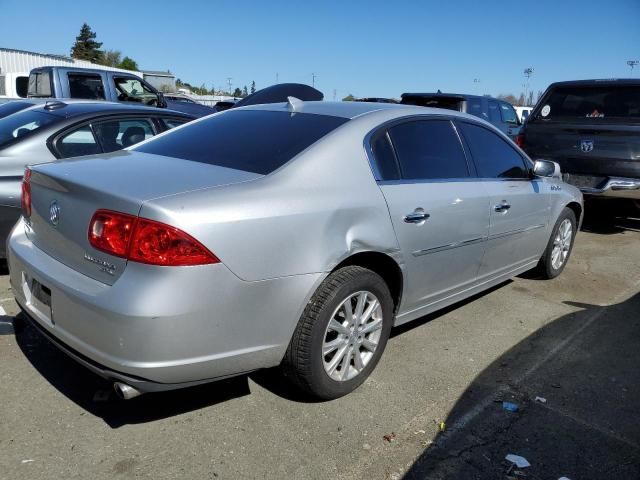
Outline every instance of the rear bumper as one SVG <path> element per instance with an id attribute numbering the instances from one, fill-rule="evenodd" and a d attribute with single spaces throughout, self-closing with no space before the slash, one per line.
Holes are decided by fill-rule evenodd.
<path id="1" fill-rule="evenodd" d="M 12 232 L 8 244 L 8 259 L 11 285 L 18 303 L 32 320 L 64 351 L 96 373 L 106 378 L 122 380 L 144 391 L 176 388 L 230 376 L 279 364 L 285 352 L 295 326 L 310 294 L 321 279 L 321 274 L 293 276 L 255 282 L 243 282 L 222 264 L 193 267 L 155 267 L 131 262 L 113 285 L 109 286 L 83 275 L 52 258 L 32 244 L 24 233 L 24 225 L 21 219 Z M 31 294 L 27 279 L 35 279 L 50 290 L 50 314 Z"/>
<path id="2" fill-rule="evenodd" d="M 609 177 L 605 184 L 596 188 L 588 187 L 582 187 L 581 190 L 585 195 L 635 199 L 640 199 L 640 179 L 613 177 Z"/>

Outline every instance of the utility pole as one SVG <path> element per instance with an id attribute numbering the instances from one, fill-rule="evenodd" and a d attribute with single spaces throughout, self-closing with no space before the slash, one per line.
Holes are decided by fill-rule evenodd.
<path id="1" fill-rule="evenodd" d="M 334 87 L 333 92 L 333 101 L 336 101 L 337 90 Z"/>
<path id="2" fill-rule="evenodd" d="M 231 88 L 232 82 L 231 84 L 232 78 L 233 77 L 227 77 L 228 91 L 229 95 L 231 95 Z"/>
<path id="3" fill-rule="evenodd" d="M 625 63 L 631 68 L 631 76 L 633 76 L 634 67 L 638 66 L 640 63 L 640 61 L 636 60 L 629 60 Z"/>
<path id="4" fill-rule="evenodd" d="M 525 106 L 528 106 L 528 92 L 530 84 L 530 78 L 534 72 L 534 69 L 531 67 L 527 67 L 524 71 L 523 73 L 527 80 L 526 79 L 525 94 Z"/>
<path id="5" fill-rule="evenodd" d="M 474 87 L 475 87 L 474 89 L 477 96 L 479 94 L 479 90 L 481 81 L 479 78 L 475 78 L 473 79 Z"/>
<path id="6" fill-rule="evenodd" d="M 315 80 L 317 75 L 315 74 L 317 73 L 312 73 L 312 87 L 316 88 L 315 87 Z"/>
<path id="7" fill-rule="evenodd" d="M 276 72 L 276 79 L 275 83 L 278 84 L 279 82 L 279 74 L 280 73 Z"/>

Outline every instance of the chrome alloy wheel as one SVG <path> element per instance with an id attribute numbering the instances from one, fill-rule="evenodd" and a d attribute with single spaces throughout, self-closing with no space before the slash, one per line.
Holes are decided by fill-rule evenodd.
<path id="1" fill-rule="evenodd" d="M 551 258 L 552 267 L 556 270 L 560 269 L 566 260 L 570 250 L 573 237 L 572 222 L 568 219 L 564 219 L 561 223 L 558 229 L 554 240 Z"/>
<path id="2" fill-rule="evenodd" d="M 367 291 L 360 291 L 350 295 L 335 310 L 325 332 L 322 348 L 322 353 L 324 368 L 329 377 L 337 381 L 347 381 L 357 376 L 366 366 L 372 358 L 379 344 L 383 323 L 383 316 L 381 304 L 375 295 Z"/>

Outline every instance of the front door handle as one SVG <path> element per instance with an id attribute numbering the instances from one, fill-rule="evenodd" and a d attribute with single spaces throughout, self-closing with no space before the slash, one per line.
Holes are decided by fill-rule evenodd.
<path id="1" fill-rule="evenodd" d="M 512 206 L 505 201 L 502 201 L 501 203 L 494 206 L 494 210 L 499 213 L 506 213 L 511 207 Z"/>
<path id="2" fill-rule="evenodd" d="M 404 222 L 407 223 L 420 224 L 427 220 L 431 215 L 427 213 L 421 208 L 416 208 L 413 212 L 404 216 Z"/>

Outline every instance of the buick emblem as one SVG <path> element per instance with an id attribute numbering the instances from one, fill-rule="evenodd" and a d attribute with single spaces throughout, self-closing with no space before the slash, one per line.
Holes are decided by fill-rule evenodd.
<path id="1" fill-rule="evenodd" d="M 60 218 L 61 210 L 58 204 L 57 205 L 57 201 L 53 201 L 50 205 L 50 221 L 52 225 L 57 226 L 58 223 Z"/>
<path id="2" fill-rule="evenodd" d="M 594 144 L 593 140 L 581 140 L 580 144 L 580 148 L 583 153 L 588 153 L 594 150 Z"/>

